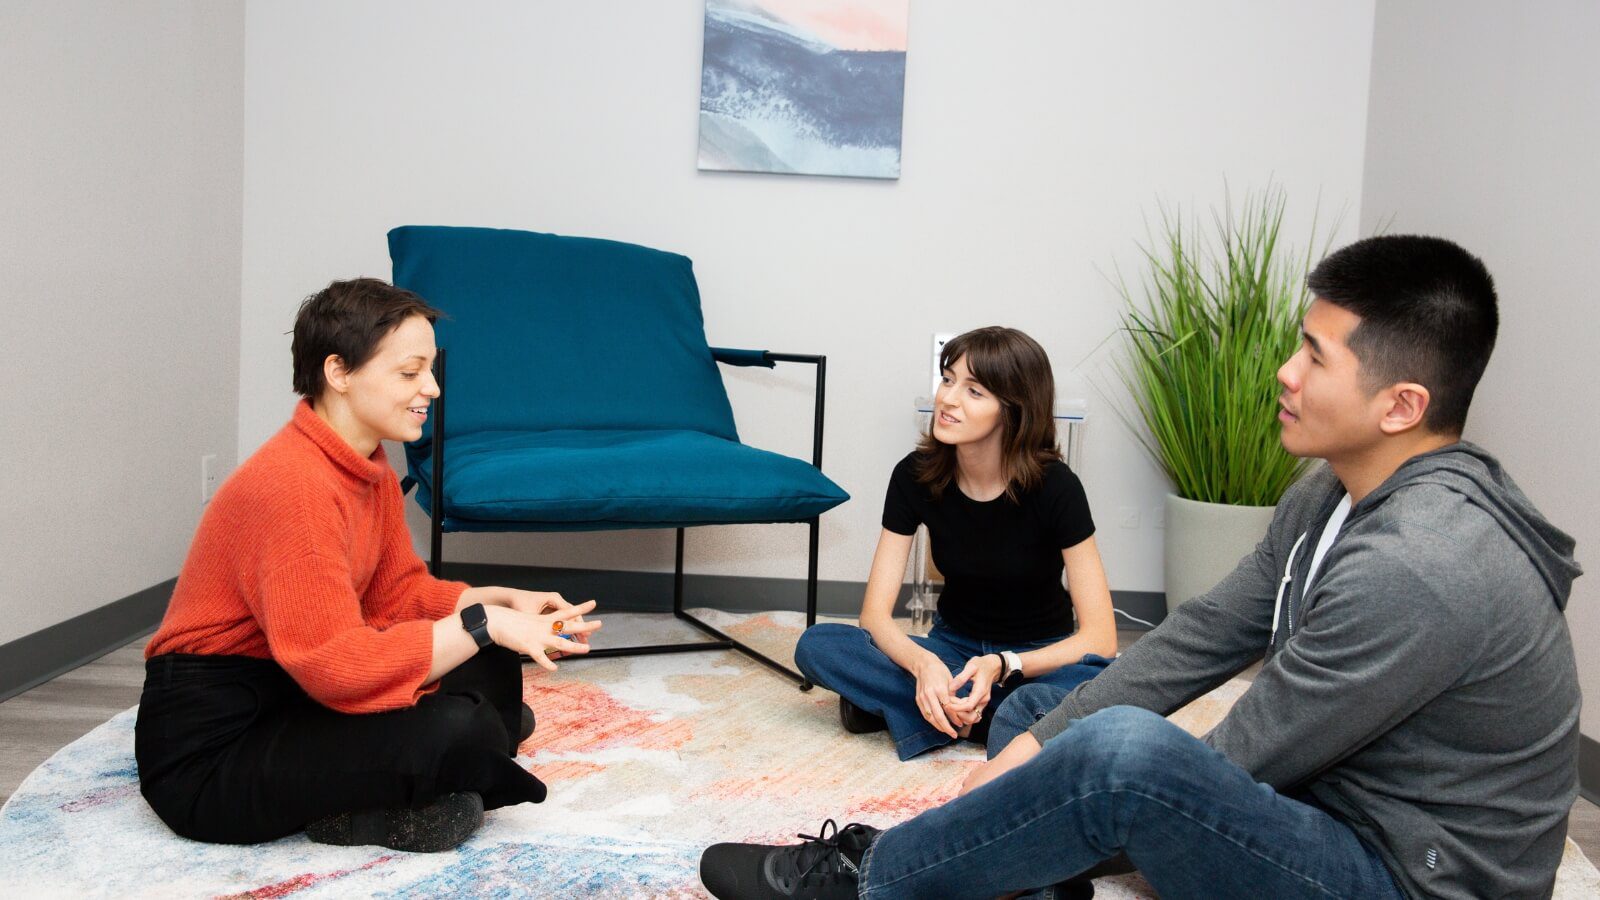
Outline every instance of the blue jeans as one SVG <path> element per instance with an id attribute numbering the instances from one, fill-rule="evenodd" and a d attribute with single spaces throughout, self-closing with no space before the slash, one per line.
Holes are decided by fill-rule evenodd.
<path id="1" fill-rule="evenodd" d="M 795 665 L 814 683 L 834 691 L 861 710 L 884 717 L 901 761 L 952 742 L 950 737 L 936 730 L 922 715 L 915 702 L 915 678 L 877 648 L 867 630 L 855 626 L 825 623 L 812 626 L 803 633 L 795 650 Z M 990 642 L 970 637 L 948 628 L 937 617 L 928 637 L 911 636 L 911 640 L 936 654 L 955 674 L 973 657 L 1008 650 L 1023 652 L 1056 643 L 1060 637 L 1020 643 Z M 1024 683 L 1045 683 L 1066 691 L 1097 675 L 1110 661 L 1090 653 L 1077 663 Z M 991 715 L 1015 688 L 994 687 L 985 711 Z"/>
<path id="2" fill-rule="evenodd" d="M 1046 743 L 1036 758 L 967 794 L 880 834 L 862 861 L 861 898 L 992 896 L 1053 886 L 1123 852 L 1164 900 L 1200 897 L 1403 898 L 1382 861 L 1346 825 L 1318 807 L 1292 799 L 1261 783 L 1204 743 L 1151 711 L 1116 706 L 1082 719 Z M 1059 702 L 1063 692 L 1044 685 L 1017 690 L 996 716 L 990 745 L 997 751 Z"/>

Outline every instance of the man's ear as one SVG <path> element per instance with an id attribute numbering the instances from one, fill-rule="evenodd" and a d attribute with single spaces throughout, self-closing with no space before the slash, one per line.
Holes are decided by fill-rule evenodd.
<path id="1" fill-rule="evenodd" d="M 341 356 L 335 354 L 331 354 L 325 358 L 323 365 L 325 381 L 328 387 L 338 393 L 343 394 L 348 390 L 350 374 Z"/>
<path id="2" fill-rule="evenodd" d="M 1415 383 L 1398 383 L 1381 392 L 1389 405 L 1378 425 L 1385 435 L 1397 435 L 1422 427 L 1431 396 L 1426 386 Z"/>

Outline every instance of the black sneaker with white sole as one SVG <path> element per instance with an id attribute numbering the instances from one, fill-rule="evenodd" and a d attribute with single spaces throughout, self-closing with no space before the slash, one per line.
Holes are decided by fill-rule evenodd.
<path id="1" fill-rule="evenodd" d="M 306 836 L 314 842 L 342 846 L 378 845 L 401 851 L 425 853 L 441 852 L 453 849 L 473 835 L 483 824 L 484 810 L 481 796 L 473 791 L 445 795 L 420 808 L 374 809 L 335 815 L 310 824 L 305 829 Z"/>
<path id="2" fill-rule="evenodd" d="M 703 852 L 700 864 L 700 877 L 707 891 L 720 900 L 847 900 L 858 897 L 859 869 L 863 856 L 881 829 L 853 823 L 841 829 L 829 818 L 816 836 L 800 834 L 805 843 L 785 846 L 727 843 L 714 845 Z"/>

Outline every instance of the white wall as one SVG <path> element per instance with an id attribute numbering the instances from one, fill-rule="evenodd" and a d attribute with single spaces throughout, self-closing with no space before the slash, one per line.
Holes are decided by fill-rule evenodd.
<path id="1" fill-rule="evenodd" d="M 1063 3 L 1052 0 L 998 4 L 921 0 L 911 10 L 902 179 L 892 182 L 695 172 L 703 0 L 577 3 L 272 2 L 248 5 L 246 35 L 243 296 L 238 445 L 247 455 L 284 422 L 292 406 L 288 331 L 298 300 L 334 278 L 389 274 L 384 232 L 401 223 L 492 225 L 621 239 L 681 252 L 695 259 L 712 344 L 828 354 L 830 370 L 825 470 L 856 498 L 823 519 L 823 579 L 865 579 L 889 469 L 912 445 L 910 400 L 926 390 L 928 334 L 999 322 L 1029 330 L 1049 349 L 1064 383 L 1099 377 L 1104 353 L 1070 373 L 1111 332 L 1118 303 L 1102 272 L 1137 265 L 1136 241 L 1157 197 L 1193 205 L 1220 201 L 1226 176 L 1236 192 L 1278 178 L 1293 198 L 1290 235 L 1303 236 L 1320 193 L 1323 217 L 1345 210 L 1341 241 L 1356 234 L 1373 16 L 1372 2 Z M 1101 399 L 1095 396 L 1084 471 L 1113 588 L 1161 590 L 1159 511 L 1166 485 Z M 671 568 L 670 533 L 447 537 L 449 559 L 643 570 Z M 776 373 L 724 370 L 742 435 L 751 444 L 807 457 L 810 444 L 810 369 L 786 366 Z M 705 529 L 689 537 L 692 571 L 803 577 L 803 529 Z M 1118 528 L 1120 507 L 1140 513 L 1139 528 Z"/>
<path id="2" fill-rule="evenodd" d="M 210 452 L 229 464 L 236 455 L 244 10 L 242 2 L 154 2 L 116 3 L 10 0 L 0 6 L 0 302 L 5 312 L 0 347 L 6 373 L 0 411 L 8 435 L 0 444 L 0 468 L 6 475 L 0 596 L 0 645 L 174 577 L 201 511 L 199 457 Z"/>
<path id="3" fill-rule="evenodd" d="M 1585 699 L 1583 733 L 1600 739 L 1600 655 L 1600 481 L 1593 472 L 1594 447 L 1600 446 L 1600 383 L 1593 364 L 1597 337 L 1592 259 L 1600 242 L 1600 164 L 1600 84 L 1592 69 L 1593 49 L 1600 40 L 1600 6 L 1586 0 L 1553 0 L 1537 5 L 1505 4 L 1488 0 L 1387 0 L 1377 12 L 1363 218 L 1366 228 L 1392 217 L 1391 233 L 1428 232 L 1450 237 L 1482 256 L 1497 280 L 1502 318 L 1497 347 L 1475 400 L 1466 436 L 1494 451 L 1544 514 L 1576 538 L 1578 559 L 1590 573 L 1577 581 L 1567 610 Z"/>

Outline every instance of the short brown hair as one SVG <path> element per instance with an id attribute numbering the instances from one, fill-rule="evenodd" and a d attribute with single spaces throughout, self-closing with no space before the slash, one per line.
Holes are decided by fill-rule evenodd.
<path id="1" fill-rule="evenodd" d="M 325 388 L 324 362 L 331 354 L 340 357 L 348 370 L 355 371 L 370 360 L 382 339 L 411 316 L 421 315 L 431 324 L 443 315 L 413 293 L 373 277 L 331 282 L 326 288 L 306 298 L 299 307 L 293 331 L 291 351 L 293 359 L 293 389 L 300 395 L 315 403 Z"/>
<path id="2" fill-rule="evenodd" d="M 1042 484 L 1045 464 L 1062 459 L 1054 418 L 1054 379 L 1047 354 L 1037 342 L 1020 330 L 992 325 L 961 334 L 944 345 L 940 358 L 941 370 L 949 369 L 956 360 L 965 357 L 968 370 L 1001 404 L 1002 463 L 1007 477 L 1006 495 L 1015 503 L 1021 493 Z M 933 423 L 938 415 L 936 409 L 928 430 L 919 443 L 914 464 L 915 475 L 937 500 L 957 473 L 956 449 L 933 438 Z"/>

